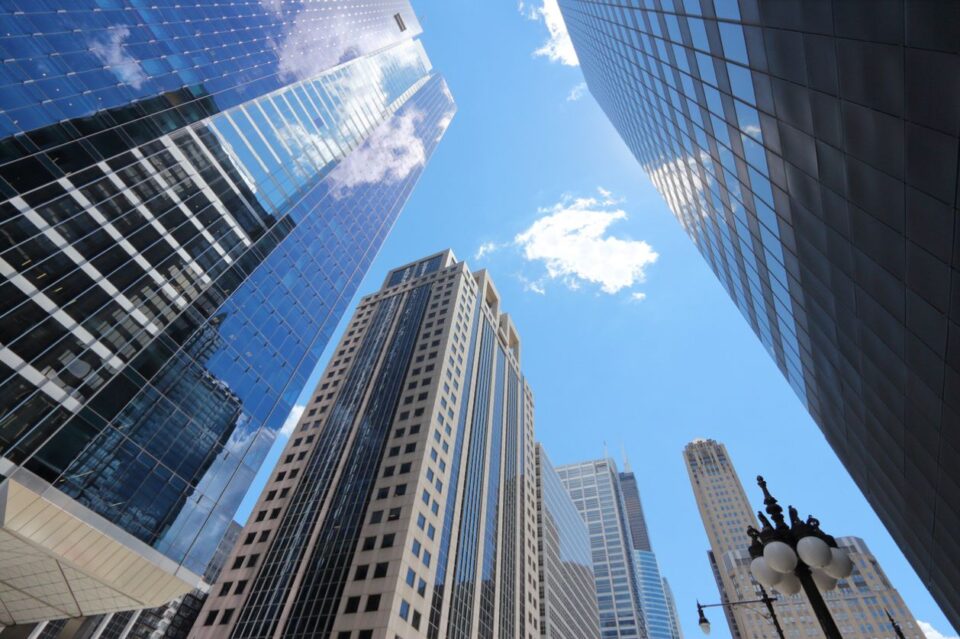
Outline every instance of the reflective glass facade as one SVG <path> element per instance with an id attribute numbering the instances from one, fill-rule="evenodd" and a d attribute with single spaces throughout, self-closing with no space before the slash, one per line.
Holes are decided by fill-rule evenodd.
<path id="1" fill-rule="evenodd" d="M 103 518 L 197 574 L 202 572 L 301 388 L 454 113 L 453 98 L 421 49 L 417 19 L 406 0 L 361 0 L 249 2 L 82 0 L 61 3 L 10 0 L 0 12 L 0 196 L 0 452 L 5 476 L 30 471 Z"/>
<path id="2" fill-rule="evenodd" d="M 448 250 L 389 272 L 381 289 L 363 298 L 289 441 L 193 631 L 194 638 L 280 638 L 393 639 L 397 637 L 464 638 L 497 636 L 533 639 L 539 635 L 532 396 L 520 370 L 520 340 L 487 273 L 473 273 Z"/>
<path id="3" fill-rule="evenodd" d="M 537 444 L 537 515 L 538 537 L 540 549 L 539 562 L 541 636 L 545 639 L 599 639 L 600 632 L 590 539 L 584 522 L 542 446 Z"/>
<path id="4" fill-rule="evenodd" d="M 606 639 L 636 638 L 647 637 L 639 589 L 636 580 L 631 534 L 625 508 L 623 495 L 615 463 L 609 459 L 562 466 L 555 468 L 562 482 L 588 529 L 600 622 L 601 638 Z"/>
<path id="5" fill-rule="evenodd" d="M 960 10 L 956 2 L 841 0 L 559 0 L 589 88 L 679 220 L 954 625 L 960 625 L 960 538 L 953 534 L 960 522 L 960 275 L 960 224 L 956 224 L 960 119 Z"/>

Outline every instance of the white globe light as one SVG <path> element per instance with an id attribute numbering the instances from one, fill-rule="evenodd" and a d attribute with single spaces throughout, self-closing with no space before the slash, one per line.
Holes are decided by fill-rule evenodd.
<path id="1" fill-rule="evenodd" d="M 780 582 L 775 587 L 776 590 L 783 595 L 787 596 L 794 595 L 800 592 L 801 588 L 801 584 L 798 578 L 793 574 L 784 574 Z"/>
<path id="2" fill-rule="evenodd" d="M 701 622 L 700 621 L 699 626 L 704 635 L 709 635 L 711 630 L 711 626 L 709 622 L 705 620 Z"/>
<path id="3" fill-rule="evenodd" d="M 766 587 L 773 587 L 782 579 L 783 574 L 773 570 L 768 566 L 763 557 L 757 557 L 751 561 L 750 567 L 750 571 L 758 583 Z"/>
<path id="4" fill-rule="evenodd" d="M 807 536 L 800 539 L 797 545 L 797 553 L 801 559 L 808 565 L 813 568 L 823 568 L 832 561 L 832 555 L 829 547 L 821 538 L 814 536 Z"/>
<path id="5" fill-rule="evenodd" d="M 826 592 L 834 589 L 837 585 L 838 580 L 820 570 L 812 570 L 812 577 L 819 590 Z"/>
<path id="6" fill-rule="evenodd" d="M 853 570 L 853 563 L 845 551 L 838 548 L 831 548 L 831 561 L 822 569 L 826 574 L 835 579 L 844 579 L 850 576 Z"/>
<path id="7" fill-rule="evenodd" d="M 763 556 L 768 566 L 774 570 L 781 573 L 792 573 L 796 567 L 797 563 L 797 555 L 790 546 L 783 542 L 778 541 L 774 541 L 765 545 L 763 552 Z"/>

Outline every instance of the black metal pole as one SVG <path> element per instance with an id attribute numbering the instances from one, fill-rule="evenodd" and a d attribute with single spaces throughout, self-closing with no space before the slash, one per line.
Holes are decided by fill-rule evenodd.
<path id="1" fill-rule="evenodd" d="M 884 611 L 890 623 L 893 628 L 898 639 L 905 639 L 905 638 L 899 623 L 894 619 L 889 610 L 885 608 Z"/>
<path id="2" fill-rule="evenodd" d="M 840 632 L 813 578 L 810 568 L 804 562 L 799 562 L 795 571 L 810 604 L 827 639 L 842 639 Z"/>
<path id="3" fill-rule="evenodd" d="M 773 605 L 775 599 L 770 598 L 761 584 L 760 586 L 761 593 L 762 595 L 761 600 L 766 606 L 770 614 L 780 639 L 785 639 L 785 636 L 781 627 Z"/>

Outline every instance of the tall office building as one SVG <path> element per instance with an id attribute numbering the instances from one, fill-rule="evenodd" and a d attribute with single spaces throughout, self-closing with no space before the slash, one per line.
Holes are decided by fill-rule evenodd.
<path id="1" fill-rule="evenodd" d="M 624 469 L 619 476 L 626 516 L 631 536 L 631 547 L 634 561 L 633 565 L 648 639 L 680 639 L 678 617 L 672 597 L 668 597 L 657 558 L 652 549 L 636 478 L 625 458 Z"/>
<path id="2" fill-rule="evenodd" d="M 586 525 L 542 446 L 538 442 L 536 463 L 537 481 L 537 516 L 539 560 L 540 618 L 540 636 L 544 639 L 600 639 L 600 631 L 591 547 Z"/>
<path id="3" fill-rule="evenodd" d="M 590 541 L 602 639 L 645 638 L 646 634 L 641 598 L 634 562 L 632 534 L 616 464 L 609 458 L 556 467 L 556 470 L 588 529 Z"/>
<path id="4" fill-rule="evenodd" d="M 670 614 L 670 620 L 673 636 L 679 639 L 684 639 L 684 638 L 674 595 L 667 579 L 663 577 L 663 590 L 667 603 L 667 607 Z"/>
<path id="5" fill-rule="evenodd" d="M 746 534 L 747 526 L 758 526 L 749 501 L 724 445 L 713 440 L 697 440 L 684 447 L 685 462 L 710 545 L 708 556 L 723 601 L 734 602 L 759 598 L 761 589 L 750 573 L 749 538 Z M 842 635 L 847 639 L 896 639 L 896 634 L 888 622 L 885 609 L 898 621 L 907 639 L 924 639 L 924 635 L 900 595 L 890 582 L 863 540 L 855 537 L 837 537 L 837 543 L 849 553 L 855 569 L 849 578 L 840 580 L 836 589 L 822 594 Z M 779 597 L 774 606 L 786 637 L 797 638 L 823 635 L 812 609 L 803 593 L 790 596 L 768 593 Z M 775 629 L 764 606 L 737 606 L 725 608 L 732 635 L 737 639 L 778 639 Z"/>
<path id="6" fill-rule="evenodd" d="M 693 0 L 560 0 L 560 5 L 589 88 L 794 389 L 955 627 L 960 627 L 960 537 L 954 534 L 960 521 L 960 274 L 960 224 L 956 224 L 960 119 L 960 5 L 951 1 Z"/>
<path id="7" fill-rule="evenodd" d="M 533 396 L 520 370 L 521 340 L 508 314 L 502 312 L 499 295 L 486 271 L 472 273 L 449 250 L 390 271 L 380 291 L 363 297 L 293 434 L 191 636 L 247 638 L 259 637 L 362 639 L 503 637 L 529 639 L 539 636 Z"/>
<path id="8" fill-rule="evenodd" d="M 159 605 L 194 587 L 350 299 L 455 112 L 452 98 L 415 37 L 422 31 L 406 0 L 369 0 L 359 12 L 354 0 L 210 3 L 205 0 L 31 2 L 11 0 L 0 11 L 0 272 L 0 624 L 11 624 Z"/>

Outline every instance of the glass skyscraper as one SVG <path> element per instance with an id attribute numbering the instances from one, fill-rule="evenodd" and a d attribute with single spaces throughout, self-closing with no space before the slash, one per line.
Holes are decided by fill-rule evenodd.
<path id="1" fill-rule="evenodd" d="M 619 474 L 612 459 L 604 459 L 560 466 L 556 470 L 587 527 L 590 541 L 602 639 L 622 639 L 643 638 L 647 636 L 633 553 L 632 534 L 625 505 Z"/>
<path id="2" fill-rule="evenodd" d="M 672 597 L 668 597 L 664 579 L 661 574 L 658 560 L 652 548 L 643 510 L 636 478 L 625 460 L 624 469 L 619 475 L 624 507 L 631 536 L 631 545 L 638 589 L 648 639 L 680 639 L 677 615 Z"/>
<path id="3" fill-rule="evenodd" d="M 960 538 L 954 533 L 960 520 L 960 233 L 957 196 L 960 123 L 960 8 L 956 2 L 844 0 L 559 0 L 559 4 L 591 92 L 671 208 L 954 626 L 960 625 Z"/>
<path id="4" fill-rule="evenodd" d="M 454 114 L 453 99 L 419 43 L 420 25 L 407 0 L 256 1 L 8 0 L 0 9 L 0 327 L 0 469 L 4 499 L 0 578 L 19 595 L 0 590 L 0 623 L 6 624 L 157 605 L 195 585 L 361 279 Z"/>
<path id="5" fill-rule="evenodd" d="M 536 639 L 540 634 L 533 395 L 521 371 L 521 340 L 487 272 L 472 272 L 448 250 L 391 270 L 379 290 L 362 298 L 312 396 L 190 636 L 200 639 L 231 638 L 458 639 L 493 637 Z"/>
<path id="6" fill-rule="evenodd" d="M 600 633 L 591 544 L 586 525 L 540 443 L 537 443 L 537 519 L 539 554 L 540 610 L 540 638 L 545 639 L 600 639 Z"/>

